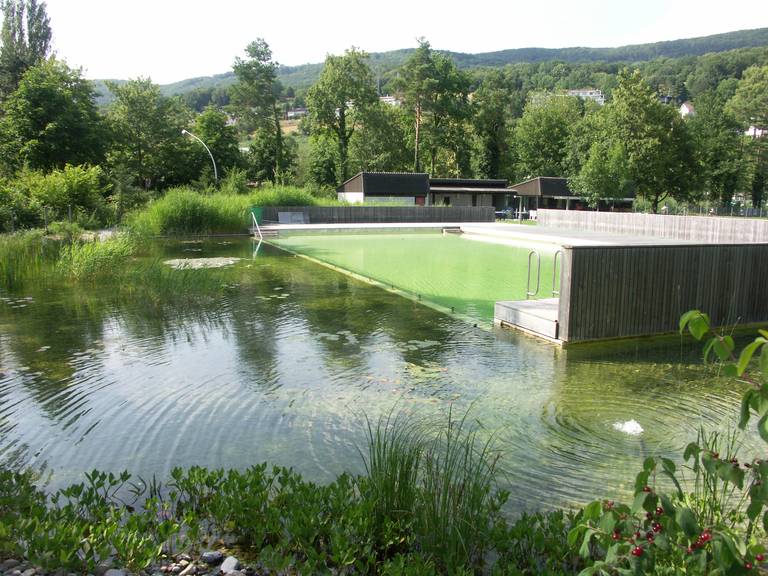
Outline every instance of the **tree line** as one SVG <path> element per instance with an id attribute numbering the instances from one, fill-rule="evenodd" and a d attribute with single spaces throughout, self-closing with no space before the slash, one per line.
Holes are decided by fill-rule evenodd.
<path id="1" fill-rule="evenodd" d="M 234 85 L 167 98 L 148 77 L 107 85 L 114 99 L 106 108 L 97 107 L 95 87 L 79 70 L 50 54 L 51 27 L 44 4 L 34 0 L 2 0 L 3 22 L 0 51 L 0 228 L 40 224 L 44 210 L 52 209 L 51 218 L 61 217 L 65 206 L 104 223 L 173 186 L 192 185 L 202 190 L 217 184 L 207 151 L 181 131 L 192 132 L 209 146 L 220 174 L 240 180 L 299 184 L 319 191 L 330 190 L 358 171 L 424 171 L 438 177 L 504 178 L 514 182 L 536 176 L 567 176 L 573 189 L 594 205 L 600 199 L 638 194 L 656 211 L 665 198 L 726 204 L 741 196 L 761 205 L 765 186 L 768 79 L 768 48 L 755 48 L 676 59 L 661 58 L 630 69 L 618 63 L 577 64 L 546 62 L 467 71 L 422 39 L 403 65 L 383 78 L 373 70 L 367 53 L 355 48 L 327 57 L 318 81 L 304 92 L 280 85 L 277 64 L 266 41 L 256 39 L 233 64 Z M 605 106 L 564 94 L 564 88 L 600 88 L 609 100 Z M 310 112 L 293 133 L 286 131 L 285 109 L 304 103 Z M 682 120 L 676 105 L 692 99 L 697 114 Z M 46 178 L 65 183 L 63 192 L 46 183 Z M 752 125 L 762 137 L 748 137 L 743 133 Z M 393 95 L 394 104 L 380 100 L 382 91 Z"/>

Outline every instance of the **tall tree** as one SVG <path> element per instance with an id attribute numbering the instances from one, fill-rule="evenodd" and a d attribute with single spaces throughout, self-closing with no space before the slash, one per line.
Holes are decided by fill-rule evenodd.
<path id="1" fill-rule="evenodd" d="M 161 188 L 189 181 L 196 176 L 200 165 L 193 146 L 197 146 L 184 137 L 181 131 L 191 124 L 191 113 L 179 99 L 162 96 L 159 87 L 149 79 L 138 78 L 123 84 L 107 83 L 116 99 L 107 111 L 107 119 L 113 135 L 114 143 L 109 156 L 110 163 L 117 168 L 132 175 L 136 184 L 146 187 Z"/>
<path id="2" fill-rule="evenodd" d="M 501 178 L 504 168 L 509 166 L 512 162 L 509 158 L 512 114 L 510 108 L 512 88 L 508 82 L 505 74 L 499 70 L 495 70 L 484 78 L 478 90 L 474 93 L 473 102 L 475 106 L 475 114 L 473 118 L 474 129 L 477 141 L 476 166 L 477 175 L 484 178 Z"/>
<path id="3" fill-rule="evenodd" d="M 256 131 L 259 142 L 259 149 L 265 152 L 262 156 L 269 159 L 272 164 L 265 175 L 272 181 L 278 180 L 288 167 L 285 162 L 290 156 L 284 149 L 282 130 L 280 125 L 281 113 L 279 105 L 279 97 L 281 87 L 277 79 L 278 64 L 272 60 L 272 53 L 267 43 L 262 39 L 258 39 L 245 47 L 246 58 L 236 58 L 233 69 L 238 82 L 229 90 L 233 110 L 242 124 L 249 131 Z"/>
<path id="4" fill-rule="evenodd" d="M 515 143 L 518 160 L 517 173 L 520 177 L 527 178 L 539 176 L 567 176 L 566 160 L 569 139 L 574 128 L 581 118 L 582 105 L 579 98 L 557 95 L 535 94 L 526 105 L 523 115 L 515 128 Z"/>
<path id="5" fill-rule="evenodd" d="M 643 79 L 638 69 L 632 72 L 626 69 L 619 73 L 619 84 L 613 92 L 613 101 L 606 106 L 607 124 L 612 140 L 621 144 L 625 152 L 629 179 L 633 182 L 638 193 L 650 202 L 653 212 L 657 212 L 659 204 L 669 195 L 679 201 L 689 200 L 697 187 L 697 174 L 695 156 L 689 134 L 676 108 L 662 104 L 652 89 Z"/>
<path id="6" fill-rule="evenodd" d="M 414 119 L 414 171 L 419 172 L 421 168 L 420 158 L 421 130 L 425 113 L 429 108 L 431 98 L 437 87 L 437 72 L 432 50 L 428 41 L 422 38 L 418 41 L 419 45 L 401 69 L 400 74 L 394 84 L 397 91 L 402 94 L 405 106 L 412 112 Z"/>
<path id="7" fill-rule="evenodd" d="M 45 2 L 39 3 L 35 0 L 1 0 L 0 7 L 3 17 L 3 24 L 0 33 L 0 101 L 15 91 L 25 71 L 44 60 L 50 53 L 51 30 Z"/>
<path id="8" fill-rule="evenodd" d="M 696 153 L 699 171 L 702 176 L 701 183 L 709 199 L 726 205 L 730 203 L 744 175 L 745 162 L 743 157 L 744 141 L 741 125 L 731 113 L 725 110 L 725 102 L 713 91 L 701 93 L 695 100 L 695 114 L 686 119 Z"/>
<path id="9" fill-rule="evenodd" d="M 762 202 L 768 168 L 768 65 L 753 66 L 745 70 L 742 78 L 737 85 L 734 96 L 728 103 L 728 108 L 744 126 L 754 128 L 753 135 L 754 139 L 750 148 L 754 150 L 753 163 L 754 167 L 752 179 L 752 202 L 754 207 L 760 206 Z"/>
<path id="10" fill-rule="evenodd" d="M 328 55 L 319 79 L 309 90 L 307 97 L 311 125 L 313 130 L 326 132 L 333 136 L 337 144 L 339 165 L 337 181 L 342 182 L 349 177 L 349 143 L 359 125 L 366 121 L 366 116 L 378 100 L 373 74 L 367 62 L 368 54 L 351 47 L 342 56 Z"/>
<path id="11" fill-rule="evenodd" d="M 243 167 L 243 156 L 239 149 L 237 132 L 234 127 L 229 125 L 227 114 L 213 107 L 209 106 L 200 114 L 195 119 L 194 133 L 205 142 L 210 150 L 219 169 L 222 174 L 229 169 Z M 209 157 L 205 151 L 201 150 L 201 163 L 204 167 L 209 165 Z"/>
<path id="12" fill-rule="evenodd" d="M 81 76 L 81 71 L 68 68 L 63 62 L 52 58 L 28 69 L 24 74 L 17 88 L 4 103 L 5 113 L 0 122 L 0 132 L 3 142 L 2 149 L 7 171 L 25 163 L 29 168 L 46 170 L 61 168 L 66 164 L 98 163 L 103 159 L 105 134 L 95 103 L 92 84 Z"/>
<path id="13" fill-rule="evenodd" d="M 349 154 L 350 158 L 350 165 L 354 171 L 407 171 L 410 166 L 410 151 L 407 144 L 409 137 L 408 130 L 410 122 L 402 108 L 384 103 L 377 102 L 366 116 L 366 121 L 355 133 L 350 140 Z"/>

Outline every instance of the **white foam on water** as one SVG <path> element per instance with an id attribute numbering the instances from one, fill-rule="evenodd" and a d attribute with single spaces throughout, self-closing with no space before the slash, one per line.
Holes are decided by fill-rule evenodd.
<path id="1" fill-rule="evenodd" d="M 618 431 L 623 432 L 630 435 L 636 436 L 642 434 L 644 430 L 640 424 L 636 420 L 632 419 L 631 420 L 622 422 L 614 422 L 613 427 Z"/>

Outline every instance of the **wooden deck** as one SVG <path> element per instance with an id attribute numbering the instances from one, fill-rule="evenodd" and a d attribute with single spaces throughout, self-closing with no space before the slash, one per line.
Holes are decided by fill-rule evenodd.
<path id="1" fill-rule="evenodd" d="M 513 327 L 555 341 L 559 339 L 559 298 L 547 298 L 549 299 L 514 301 L 501 301 L 495 303 L 494 322 L 505 327 Z"/>

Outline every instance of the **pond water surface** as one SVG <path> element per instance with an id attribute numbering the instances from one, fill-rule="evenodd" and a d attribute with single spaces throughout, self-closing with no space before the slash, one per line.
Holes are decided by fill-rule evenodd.
<path id="1" fill-rule="evenodd" d="M 219 286 L 215 293 L 182 298 L 167 292 L 153 298 L 136 298 L 108 282 L 85 285 L 38 284 L 0 297 L 0 459 L 15 466 L 30 465 L 50 471 L 49 487 L 81 480 L 83 471 L 95 468 L 162 477 L 174 466 L 244 467 L 262 461 L 292 466 L 314 480 L 327 481 L 343 471 L 362 472 L 358 449 L 365 441 L 365 415 L 374 419 L 395 407 L 419 415 L 436 416 L 468 410 L 485 434 L 493 434 L 502 455 L 503 482 L 511 491 L 513 509 L 571 505 L 599 496 L 625 495 L 644 457 L 652 453 L 677 458 L 701 424 L 724 430 L 736 421 L 741 390 L 700 364 L 700 347 L 674 340 L 562 350 L 526 336 L 466 322 L 265 244 L 255 254 L 251 240 L 211 240 L 203 242 L 161 244 L 151 258 L 241 257 L 228 268 L 187 271 Z M 631 435 L 616 425 L 635 420 L 644 433 Z"/>

